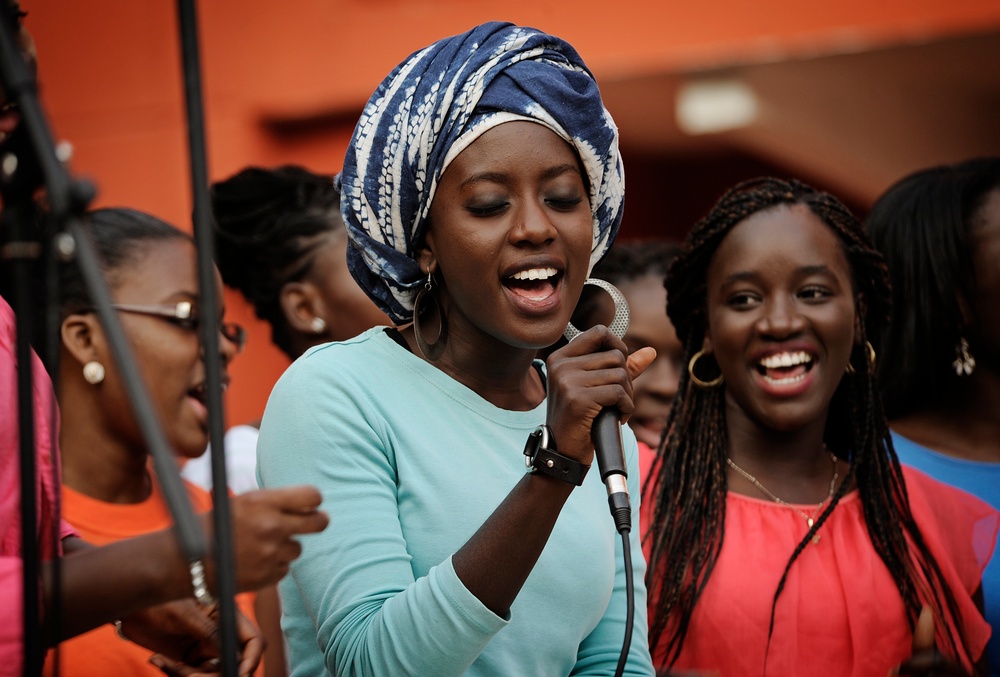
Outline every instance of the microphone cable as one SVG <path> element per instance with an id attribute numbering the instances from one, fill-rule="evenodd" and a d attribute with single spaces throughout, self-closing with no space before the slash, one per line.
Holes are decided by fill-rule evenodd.
<path id="1" fill-rule="evenodd" d="M 627 608 L 625 623 L 625 633 L 621 652 L 615 673 L 615 677 L 622 677 L 630 649 L 635 611 L 634 588 L 634 574 L 633 570 L 629 535 L 631 526 L 627 526 L 623 529 L 619 529 L 622 539 L 623 563 L 625 571 Z M 630 515 L 630 508 L 626 508 Z"/>
<path id="2" fill-rule="evenodd" d="M 635 615 L 634 584 L 634 575 L 629 537 L 631 529 L 631 509 L 627 483 L 627 470 L 624 458 L 619 412 L 613 408 L 604 408 L 593 421 L 591 433 L 602 481 L 607 486 L 609 507 L 616 529 L 622 538 L 623 563 L 626 582 L 627 613 L 625 620 L 625 634 L 622 648 L 614 676 L 619 677 L 623 674 L 630 649 Z M 629 306 L 619 290 L 607 281 L 589 277 L 583 284 L 599 287 L 609 294 L 614 304 L 614 317 L 608 329 L 621 339 L 627 330 L 630 319 Z M 570 322 L 563 334 L 567 341 L 571 341 L 582 332 Z"/>

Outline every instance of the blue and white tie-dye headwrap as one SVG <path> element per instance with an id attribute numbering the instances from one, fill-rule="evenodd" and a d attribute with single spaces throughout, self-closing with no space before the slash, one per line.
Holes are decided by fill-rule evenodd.
<path id="1" fill-rule="evenodd" d="M 373 300 L 398 324 L 412 320 L 413 297 L 426 280 L 416 260 L 416 247 L 422 243 L 428 213 L 438 182 L 449 163 L 466 147 L 487 130 L 510 120 L 529 120 L 546 125 L 575 148 L 587 173 L 594 231 L 591 268 L 613 243 L 620 224 L 624 190 L 624 173 L 618 147 L 618 130 L 602 102 L 594 78 L 573 47 L 564 41 L 537 30 L 494 21 L 443 40 L 413 54 L 388 75 L 366 105 L 349 146 L 340 178 L 343 216 L 349 232 L 348 264 L 353 276 Z"/>

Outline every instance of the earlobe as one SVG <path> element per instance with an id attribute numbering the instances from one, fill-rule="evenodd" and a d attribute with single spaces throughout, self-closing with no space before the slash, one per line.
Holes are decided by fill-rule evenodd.
<path id="1" fill-rule="evenodd" d="M 102 342 L 103 337 L 101 328 L 94 314 L 73 314 L 64 319 L 60 327 L 60 335 L 63 347 L 70 356 L 81 365 L 94 360 L 101 360 L 103 356 Z"/>
<path id="2" fill-rule="evenodd" d="M 304 334 L 316 334 L 325 331 L 327 324 L 325 317 L 326 310 L 315 285 L 309 282 L 288 282 L 281 288 L 279 299 L 281 308 L 286 320 L 293 329 Z"/>
<path id="3" fill-rule="evenodd" d="M 420 250 L 418 256 L 417 260 L 421 270 L 426 275 L 432 275 L 436 270 L 436 259 L 428 244 Z"/>
<path id="4" fill-rule="evenodd" d="M 711 355 L 714 353 L 714 349 L 712 341 L 709 335 L 707 333 L 703 340 L 701 351 L 706 355 Z"/>

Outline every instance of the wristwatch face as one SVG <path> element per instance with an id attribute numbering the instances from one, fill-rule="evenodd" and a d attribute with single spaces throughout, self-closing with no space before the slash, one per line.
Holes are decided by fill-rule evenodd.
<path id="1" fill-rule="evenodd" d="M 532 468 L 539 449 L 548 447 L 550 437 L 548 427 L 544 424 L 537 427 L 529 436 L 526 442 L 524 451 L 526 468 Z"/>

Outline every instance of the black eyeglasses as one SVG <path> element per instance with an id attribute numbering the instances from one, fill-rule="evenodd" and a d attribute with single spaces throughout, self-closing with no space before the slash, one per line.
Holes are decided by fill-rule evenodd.
<path id="1" fill-rule="evenodd" d="M 195 331 L 199 328 L 200 318 L 193 303 L 189 301 L 182 301 L 175 304 L 112 304 L 113 308 L 123 312 L 159 317 L 183 329 L 190 331 Z M 222 322 L 219 327 L 223 336 L 237 347 L 237 352 L 242 351 L 246 344 L 246 331 L 241 325 L 234 323 Z"/>

